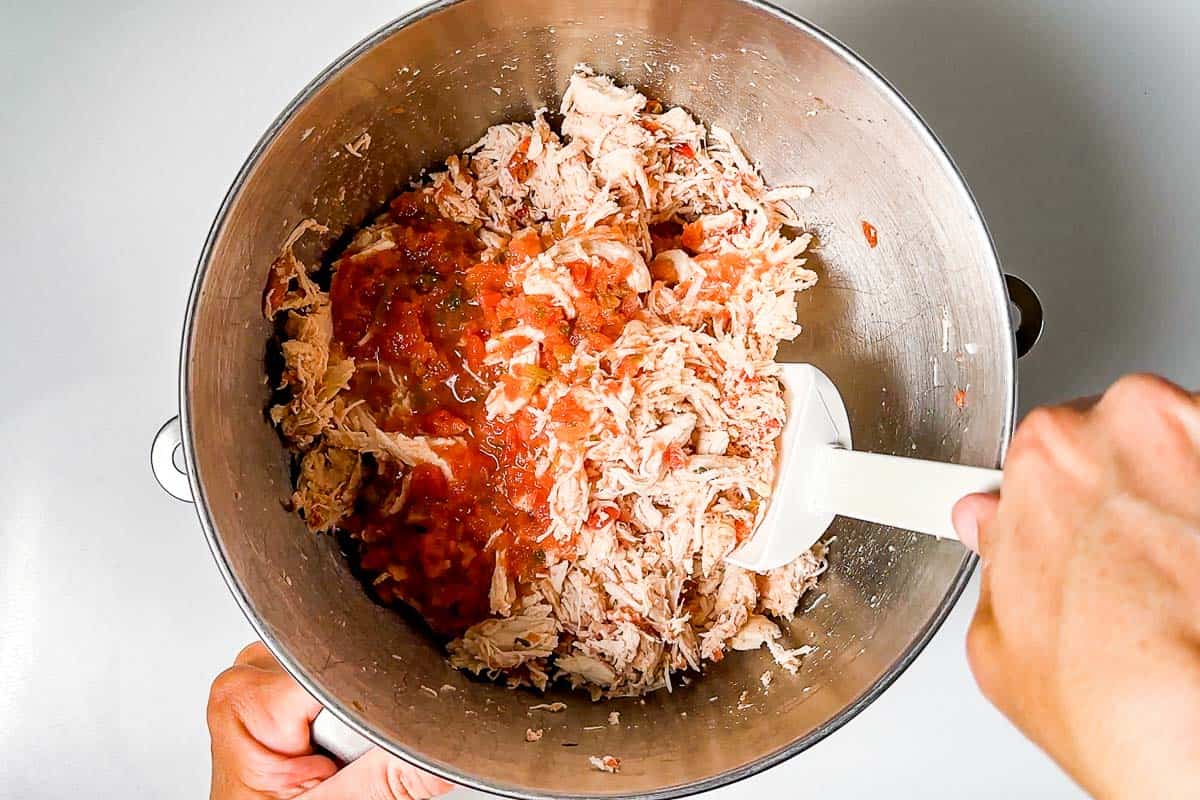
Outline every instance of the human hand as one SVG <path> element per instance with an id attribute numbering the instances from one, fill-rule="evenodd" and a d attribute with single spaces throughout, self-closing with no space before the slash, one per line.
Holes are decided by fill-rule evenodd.
<path id="1" fill-rule="evenodd" d="M 1097 402 L 1034 410 L 1018 428 L 1008 454 L 1000 496 L 974 495 L 959 501 L 953 516 L 963 542 L 978 549 L 982 559 L 980 600 L 968 636 L 968 660 L 984 695 L 1096 797 L 1193 797 L 1200 793 L 1200 398 L 1154 376 L 1130 376 L 1119 381 Z"/>
<path id="2" fill-rule="evenodd" d="M 454 785 L 411 766 L 377 748 L 339 771 L 332 759 L 314 754 L 309 728 L 322 706 L 286 673 L 264 645 L 256 642 L 242 650 L 232 667 L 222 672 L 213 683 L 208 704 L 208 724 L 211 736 L 213 769 L 210 800 L 426 800 L 450 791 Z"/>

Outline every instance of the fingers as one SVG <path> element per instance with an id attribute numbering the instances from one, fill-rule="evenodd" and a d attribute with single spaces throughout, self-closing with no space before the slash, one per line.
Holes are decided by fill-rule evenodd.
<path id="1" fill-rule="evenodd" d="M 451 791 L 455 785 L 408 764 L 375 747 L 362 757 L 344 768 L 334 776 L 300 796 L 300 800 L 428 800 Z"/>
<path id="2" fill-rule="evenodd" d="M 252 738 L 270 750 L 282 755 L 295 756 L 310 754 L 311 748 L 309 727 L 321 709 L 321 705 L 285 672 L 277 668 L 270 670 L 244 664 L 225 670 L 214 682 L 210 695 L 209 709 L 210 727 L 219 726 L 224 718 L 235 718 Z"/>
<path id="3" fill-rule="evenodd" d="M 241 786 L 269 796 L 288 798 L 296 796 L 307 787 L 315 785 L 337 772 L 337 765 L 330 759 L 319 755 L 284 756 L 266 747 L 249 732 L 234 713 L 213 714 L 210 710 L 214 783 Z"/>
<path id="4" fill-rule="evenodd" d="M 990 522 L 995 515 L 1000 499 L 994 494 L 971 494 L 959 500 L 952 511 L 952 522 L 961 542 L 975 553 L 980 553 L 979 532 L 982 526 Z"/>
<path id="5" fill-rule="evenodd" d="M 319 785 L 337 773 L 337 765 L 329 758 L 317 755 L 287 758 L 282 757 L 258 746 L 245 748 L 241 754 L 240 780 L 247 787 L 283 798 L 292 798 L 300 795 L 307 789 Z"/>
<path id="6" fill-rule="evenodd" d="M 1080 412 L 1089 410 L 1098 404 L 1101 399 L 1102 395 L 1091 395 L 1064 402 L 1064 406 Z"/>
<path id="7" fill-rule="evenodd" d="M 264 644 L 260 641 L 256 641 L 242 648 L 235 659 L 234 664 L 258 667 L 267 670 L 282 671 L 282 667 Z"/>
<path id="8" fill-rule="evenodd" d="M 241 650 L 234 665 L 217 677 L 211 688 L 208 707 L 208 720 L 213 746 L 214 785 L 237 785 L 253 790 L 260 796 L 290 799 L 337 773 L 337 765 L 329 758 L 313 754 L 309 726 L 321 707 L 282 668 L 261 642 Z"/>
<path id="9" fill-rule="evenodd" d="M 1186 518 L 1193 518 L 1200 513 L 1200 493 L 1195 490 L 1200 481 L 1200 406 L 1193 394 L 1158 376 L 1141 374 L 1124 376 L 1107 391 L 1100 405 L 1095 427 L 1104 433 L 1115 455 L 1115 464 L 1119 471 L 1113 481 L 1123 490 Z"/>
<path id="10" fill-rule="evenodd" d="M 995 703 L 999 700 L 998 695 L 1003 685 L 1005 676 L 996 669 L 999 646 L 999 636 L 990 600 L 981 597 L 967 635 L 966 644 L 968 663 L 976 682 L 984 696 Z"/>

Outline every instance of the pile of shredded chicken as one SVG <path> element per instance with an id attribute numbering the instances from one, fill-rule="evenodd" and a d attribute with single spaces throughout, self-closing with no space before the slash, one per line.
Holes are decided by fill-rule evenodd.
<path id="1" fill-rule="evenodd" d="M 532 123 L 496 125 L 463 154 L 450 159 L 407 200 L 474 238 L 471 260 L 501 274 L 506 293 L 500 302 L 483 290 L 462 300 L 473 308 L 504 302 L 554 309 L 562 336 L 514 318 L 481 330 L 487 341 L 477 368 L 463 367 L 480 385 L 479 424 L 526 432 L 524 467 L 546 490 L 510 498 L 527 520 L 519 535 L 502 524 L 483 543 L 456 543 L 450 552 L 484 568 L 483 609 L 448 645 L 451 662 L 460 668 L 540 689 L 559 679 L 590 690 L 594 698 L 645 694 L 734 651 L 767 647 L 781 666 L 795 672 L 807 647 L 791 649 L 781 628 L 826 566 L 821 549 L 765 574 L 750 573 L 723 560 L 763 517 L 773 484 L 785 409 L 775 356 L 779 342 L 797 336 L 796 294 L 817 280 L 802 258 L 810 237 L 784 233 L 801 225 L 787 202 L 807 196 L 805 187 L 769 188 L 726 130 L 706 129 L 681 108 L 664 109 L 656 102 L 579 66 L 563 98 L 561 134 L 539 113 Z M 352 264 L 403 245 L 403 222 L 387 214 L 358 234 L 334 264 L 333 299 L 290 251 L 297 237 L 322 226 L 310 221 L 296 231 L 271 269 L 264 310 L 281 328 L 284 399 L 270 413 L 300 462 L 293 504 L 312 531 L 363 530 L 363 504 L 374 504 L 372 519 L 390 519 L 414 504 L 413 474 L 455 486 L 457 453 L 473 445 L 465 423 L 427 430 L 393 422 L 411 411 L 399 380 L 386 409 L 359 390 L 367 370 L 384 371 L 383 359 L 364 356 L 371 335 L 344 347 L 335 334 L 338 275 Z M 378 564 L 371 582 L 402 602 L 412 567 Z M 608 333 L 580 334 L 584 300 L 611 302 Z M 580 275 L 614 275 L 624 285 L 603 298 L 589 296 Z M 391 490 L 368 491 L 373 475 L 387 473 Z"/>

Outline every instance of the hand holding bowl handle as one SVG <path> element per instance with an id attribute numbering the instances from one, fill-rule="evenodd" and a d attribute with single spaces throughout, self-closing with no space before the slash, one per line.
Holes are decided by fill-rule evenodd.
<path id="1" fill-rule="evenodd" d="M 263 644 L 257 642 L 243 649 L 234 664 L 214 680 L 207 709 L 212 743 L 212 774 L 210 800 L 428 800 L 451 790 L 454 785 L 414 767 L 375 747 L 341 770 L 332 759 L 316 753 L 310 726 L 322 711 L 321 705 L 287 674 Z"/>

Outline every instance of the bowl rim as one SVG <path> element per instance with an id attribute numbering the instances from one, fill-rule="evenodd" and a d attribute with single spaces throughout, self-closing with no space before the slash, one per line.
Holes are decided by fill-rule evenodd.
<path id="1" fill-rule="evenodd" d="M 448 765 L 430 761 L 379 734 L 361 715 L 322 691 L 313 677 L 279 644 L 259 618 L 233 572 L 210 514 L 195 460 L 189 391 L 191 354 L 194 346 L 194 319 L 215 246 L 223 230 L 230 209 L 262 155 L 297 111 L 340 71 L 393 34 L 425 18 L 470 0 L 432 0 L 389 22 L 366 36 L 327 66 L 294 97 L 261 136 L 239 170 L 224 197 L 206 237 L 190 289 L 182 333 L 178 391 L 184 459 L 196 512 L 217 566 L 236 603 L 258 636 L 294 679 L 339 720 L 377 746 L 418 767 L 462 786 L 521 800 L 589 800 L 612 797 L 635 797 L 655 800 L 683 797 L 733 784 L 767 770 L 808 749 L 848 723 L 892 685 L 916 659 L 944 623 L 966 587 L 979 558 L 967 550 L 951 584 L 939 604 L 894 663 L 864 691 L 829 720 L 786 745 L 747 764 L 709 777 L 634 795 L 606 794 L 550 794 L 486 781 Z M 882 92 L 911 124 L 951 179 L 987 241 L 990 260 L 1002 288 L 1004 276 L 994 240 L 976 200 L 963 175 L 942 142 L 903 94 L 861 56 L 817 25 L 767 0 L 734 0 L 740 4 L 765 14 L 825 45 Z M 996 464 L 1002 461 L 1014 428 L 1017 405 L 1017 356 L 1013 342 L 1006 338 L 1009 398 L 1000 435 Z"/>

